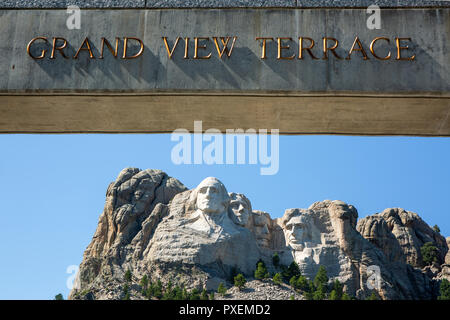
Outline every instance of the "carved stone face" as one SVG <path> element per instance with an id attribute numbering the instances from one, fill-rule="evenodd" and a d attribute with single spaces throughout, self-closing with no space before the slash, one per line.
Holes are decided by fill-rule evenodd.
<path id="1" fill-rule="evenodd" d="M 236 194 L 232 193 L 231 196 L 230 207 L 236 218 L 236 223 L 240 225 L 245 227 L 249 226 L 250 222 L 250 215 L 251 209 L 249 200 L 240 194 Z"/>
<path id="2" fill-rule="evenodd" d="M 227 204 L 229 200 L 228 194 L 223 184 L 219 180 L 215 178 L 210 177 L 205 179 L 198 185 L 197 190 L 197 196 L 196 205 L 198 209 L 205 213 L 212 214 L 216 214 L 225 212 L 227 208 Z"/>
<path id="3" fill-rule="evenodd" d="M 352 228 L 356 228 L 357 219 L 358 215 L 356 209 L 352 206 L 345 203 L 341 201 L 332 201 L 332 202 L 329 208 L 330 214 L 332 218 L 336 218 L 341 220 L 342 222 L 343 228 L 347 229 Z"/>
<path id="4" fill-rule="evenodd" d="M 305 242 L 311 241 L 311 236 L 310 232 L 311 228 L 309 219 L 303 215 L 298 215 L 300 216 L 295 216 L 290 219 L 286 224 L 286 235 L 287 243 L 295 250 L 303 250 Z"/>
<path id="5" fill-rule="evenodd" d="M 134 194 L 134 200 L 136 201 L 140 199 L 141 199 L 144 194 L 145 193 L 141 190 L 137 190 Z"/>
<path id="6" fill-rule="evenodd" d="M 262 212 L 255 211 L 253 214 L 254 226 L 254 230 L 258 244 L 261 247 L 269 248 L 270 246 L 271 241 L 270 226 L 271 222 L 270 217 Z"/>

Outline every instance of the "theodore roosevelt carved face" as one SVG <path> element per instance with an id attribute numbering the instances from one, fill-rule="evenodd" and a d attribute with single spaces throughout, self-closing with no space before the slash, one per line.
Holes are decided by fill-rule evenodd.
<path id="1" fill-rule="evenodd" d="M 253 214 L 254 228 L 254 233 L 255 233 L 258 245 L 263 248 L 270 248 L 272 239 L 271 230 L 272 229 L 271 224 L 272 222 L 268 213 L 261 211 L 253 211 L 252 216 Z"/>

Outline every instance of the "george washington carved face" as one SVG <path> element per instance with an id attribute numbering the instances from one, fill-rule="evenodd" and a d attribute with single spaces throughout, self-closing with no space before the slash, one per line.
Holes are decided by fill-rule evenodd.
<path id="1" fill-rule="evenodd" d="M 201 182 L 196 189 L 197 194 L 196 205 L 197 209 L 205 213 L 210 215 L 223 213 L 227 211 L 229 203 L 229 198 L 228 193 L 224 185 L 217 179 L 212 177 L 208 177 Z"/>
<path id="2" fill-rule="evenodd" d="M 188 215 L 190 219 L 188 223 L 189 227 L 198 231 L 205 232 L 210 235 L 214 233 L 219 234 L 225 230 L 228 233 L 235 232 L 235 224 L 230 218 L 229 211 L 230 197 L 224 185 L 216 178 L 212 177 L 208 177 L 201 182 L 193 191 L 190 196 L 189 203 L 187 207 Z"/>

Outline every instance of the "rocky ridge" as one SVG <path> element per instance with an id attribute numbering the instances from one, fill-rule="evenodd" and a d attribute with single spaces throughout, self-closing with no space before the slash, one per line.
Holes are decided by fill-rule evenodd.
<path id="1" fill-rule="evenodd" d="M 272 219 L 268 213 L 252 209 L 250 200 L 241 194 L 228 192 L 223 184 L 215 178 L 205 178 L 196 189 L 189 190 L 178 180 L 159 170 L 142 170 L 127 167 L 107 189 L 105 206 L 93 238 L 86 250 L 69 299 L 123 299 L 124 274 L 128 270 L 132 271 L 130 290 L 132 299 L 141 299 L 139 281 L 145 274 L 153 281 L 180 283 L 189 288 L 216 290 L 220 282 L 227 283 L 233 273 L 242 272 L 249 280 L 246 290 L 229 289 L 229 299 L 288 299 L 293 293 L 289 286 L 251 280 L 257 261 L 264 261 L 270 273 L 280 272 L 279 266 L 273 265 L 272 258 L 275 253 L 280 257 L 280 265 L 288 265 L 294 260 L 304 275 L 312 280 L 321 265 L 326 267 L 330 282 L 338 278 L 347 294 L 363 299 L 375 290 L 382 299 L 434 299 L 438 295 L 439 281 L 444 278 L 450 279 L 450 238 L 446 239 L 430 227 L 415 213 L 398 208 L 387 209 L 382 212 L 359 220 L 356 208 L 341 201 L 327 200 L 315 203 L 306 209 L 287 209 L 282 218 Z M 430 266 L 424 263 L 420 248 L 430 241 L 437 249 L 436 261 Z"/>

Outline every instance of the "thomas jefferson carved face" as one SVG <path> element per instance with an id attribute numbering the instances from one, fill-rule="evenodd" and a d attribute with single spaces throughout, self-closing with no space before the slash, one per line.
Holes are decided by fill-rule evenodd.
<path id="1" fill-rule="evenodd" d="M 217 179 L 212 177 L 208 177 L 199 184 L 197 188 L 197 194 L 196 207 L 201 211 L 208 214 L 217 214 L 226 212 L 227 208 L 228 208 L 229 198 L 227 191 L 224 185 Z"/>
<path id="2" fill-rule="evenodd" d="M 250 202 L 244 195 L 233 193 L 231 193 L 230 196 L 231 200 L 230 203 L 230 207 L 234 215 L 235 219 L 232 219 L 236 222 L 235 223 L 244 227 L 248 227 L 250 224 L 250 218 L 251 206 Z"/>

